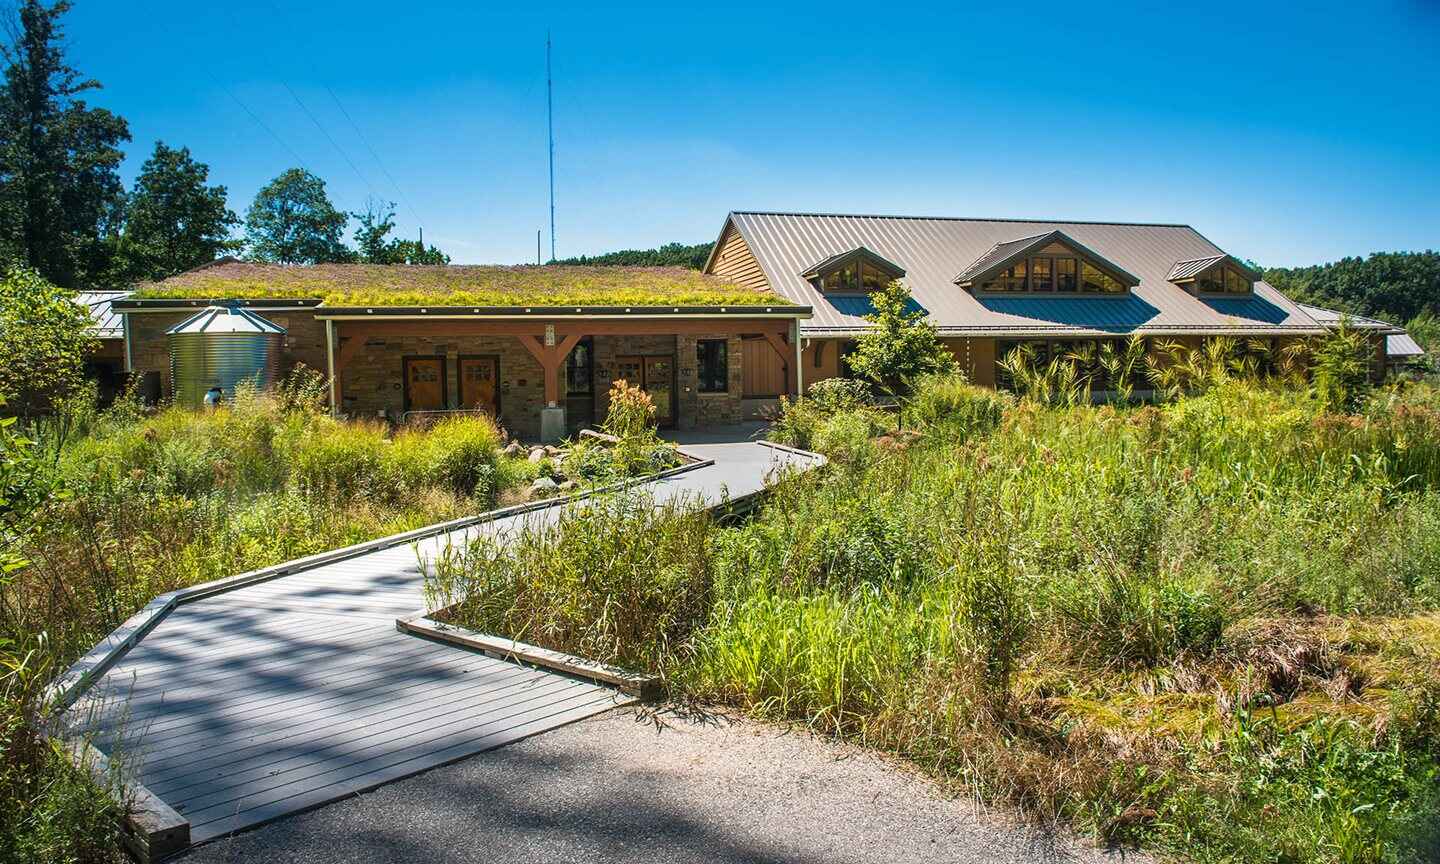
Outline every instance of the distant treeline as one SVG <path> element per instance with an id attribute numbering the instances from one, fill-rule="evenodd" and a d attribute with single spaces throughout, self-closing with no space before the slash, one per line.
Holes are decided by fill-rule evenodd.
<path id="1" fill-rule="evenodd" d="M 657 248 L 642 250 L 624 250 L 593 256 L 580 256 L 558 260 L 552 263 L 567 265 L 637 266 L 680 266 L 698 270 L 703 267 L 713 247 L 713 243 L 693 244 L 669 243 Z"/>
<path id="2" fill-rule="evenodd" d="M 1419 252 L 1379 252 L 1366 258 L 1348 257 L 1332 263 L 1294 268 L 1273 268 L 1264 270 L 1266 281 L 1294 300 L 1376 318 L 1401 325 L 1418 318 L 1429 319 L 1440 314 L 1440 252 Z"/>

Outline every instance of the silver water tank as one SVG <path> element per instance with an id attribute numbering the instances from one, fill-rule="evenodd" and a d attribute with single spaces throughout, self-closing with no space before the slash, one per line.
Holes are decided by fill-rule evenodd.
<path id="1" fill-rule="evenodd" d="M 199 409 L 204 403 L 207 392 L 219 387 L 225 400 L 232 398 L 237 384 L 248 380 L 263 390 L 278 380 L 285 330 L 260 316 L 239 307 L 210 306 L 167 331 L 171 362 L 172 396 L 177 405 Z"/>

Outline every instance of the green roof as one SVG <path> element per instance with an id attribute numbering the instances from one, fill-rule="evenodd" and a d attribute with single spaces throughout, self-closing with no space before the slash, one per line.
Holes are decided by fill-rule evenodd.
<path id="1" fill-rule="evenodd" d="M 165 279 L 139 285 L 130 299 L 186 299 L 225 300 L 314 299 L 332 307 L 381 306 L 470 306 L 474 307 L 547 306 L 778 306 L 792 303 L 770 291 L 756 291 L 688 268 L 666 267 L 446 265 L 442 266 L 334 264 L 295 266 L 225 260 Z"/>

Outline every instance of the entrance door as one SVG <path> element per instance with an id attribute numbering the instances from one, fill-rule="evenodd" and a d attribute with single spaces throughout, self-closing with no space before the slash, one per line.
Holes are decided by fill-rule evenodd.
<path id="1" fill-rule="evenodd" d="M 648 356 L 644 358 L 643 379 L 643 387 L 650 395 L 656 407 L 657 424 L 662 427 L 673 426 L 674 360 L 672 356 Z"/>
<path id="2" fill-rule="evenodd" d="M 461 357 L 459 363 L 461 408 L 469 410 L 481 410 L 494 417 L 498 415 L 498 357 Z"/>
<path id="3" fill-rule="evenodd" d="M 659 426 L 666 427 L 674 425 L 674 355 L 654 355 L 650 356 L 621 357 L 616 359 L 616 378 L 638 386 L 649 394 L 656 408 L 656 419 Z"/>
<path id="4" fill-rule="evenodd" d="M 404 403 L 406 411 L 443 410 L 446 406 L 446 388 L 445 361 L 443 357 L 433 356 L 404 358 Z"/>

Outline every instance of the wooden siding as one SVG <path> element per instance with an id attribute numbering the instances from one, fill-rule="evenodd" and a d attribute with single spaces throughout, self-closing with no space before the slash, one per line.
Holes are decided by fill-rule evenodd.
<path id="1" fill-rule="evenodd" d="M 732 224 L 727 224 L 718 242 L 718 247 L 712 264 L 708 272 L 757 291 L 770 291 L 770 285 L 758 261 L 752 253 L 744 239 Z"/>
<path id="2" fill-rule="evenodd" d="M 806 339 L 802 360 L 804 380 L 807 388 L 816 382 L 840 376 L 839 359 L 840 348 L 845 340 L 839 339 Z"/>
<path id="3" fill-rule="evenodd" d="M 996 340 L 985 338 L 973 338 L 971 339 L 946 339 L 942 341 L 946 348 L 955 356 L 961 370 L 972 383 L 992 388 L 995 386 Z"/>
<path id="4" fill-rule="evenodd" d="M 743 398 L 754 398 L 775 397 L 787 392 L 785 365 L 774 348 L 765 338 L 747 338 L 742 341 Z"/>

